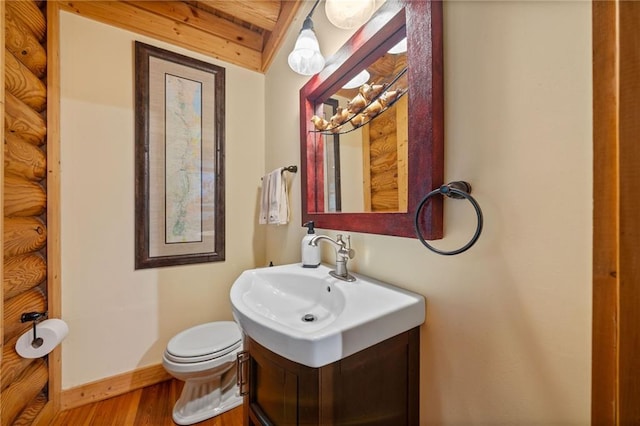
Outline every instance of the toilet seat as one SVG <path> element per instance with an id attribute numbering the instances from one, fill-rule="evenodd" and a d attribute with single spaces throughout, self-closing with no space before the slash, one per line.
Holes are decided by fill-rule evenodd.
<path id="1" fill-rule="evenodd" d="M 222 357 L 238 349 L 242 344 L 242 337 L 239 328 L 235 322 L 229 321 L 222 322 L 213 322 L 204 324 L 187 329 L 173 337 L 169 342 L 165 351 L 165 357 L 172 362 L 184 364 L 202 362 Z"/>

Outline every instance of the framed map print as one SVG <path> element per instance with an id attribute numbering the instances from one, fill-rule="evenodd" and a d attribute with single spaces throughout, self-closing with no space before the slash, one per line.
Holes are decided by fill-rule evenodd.
<path id="1" fill-rule="evenodd" d="M 224 140 L 225 68 L 135 41 L 135 269 L 220 261 L 224 260 L 225 228 L 224 163 Z"/>

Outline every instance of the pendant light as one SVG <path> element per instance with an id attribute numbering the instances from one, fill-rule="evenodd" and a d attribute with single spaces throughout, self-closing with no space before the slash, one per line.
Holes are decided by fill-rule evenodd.
<path id="1" fill-rule="evenodd" d="M 320 51 L 319 44 L 313 28 L 313 22 L 311 17 L 320 0 L 316 0 L 314 5 L 305 19 L 301 30 L 295 43 L 294 50 L 288 55 L 288 63 L 291 69 L 298 74 L 310 76 L 318 73 L 324 68 L 325 60 Z"/>
<path id="2" fill-rule="evenodd" d="M 354 29 L 359 27 L 365 23 L 372 15 L 375 10 L 375 0 L 325 0 L 325 10 L 328 20 L 335 26 L 342 29 Z"/>

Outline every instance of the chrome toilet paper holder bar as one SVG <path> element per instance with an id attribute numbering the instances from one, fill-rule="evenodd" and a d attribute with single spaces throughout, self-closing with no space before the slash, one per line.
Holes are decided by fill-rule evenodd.
<path id="1" fill-rule="evenodd" d="M 43 339 L 38 337 L 37 336 L 37 330 L 36 325 L 41 319 L 46 318 L 48 313 L 46 312 L 26 312 L 21 315 L 21 322 L 23 323 L 31 321 L 33 322 L 33 339 L 30 345 L 34 348 L 39 348 L 43 343 Z"/>

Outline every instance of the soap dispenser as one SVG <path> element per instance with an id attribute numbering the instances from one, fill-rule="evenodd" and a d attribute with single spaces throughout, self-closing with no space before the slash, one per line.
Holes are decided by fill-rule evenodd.
<path id="1" fill-rule="evenodd" d="M 314 268 L 318 267 L 321 261 L 320 246 L 312 246 L 308 243 L 315 237 L 314 222 L 310 221 L 302 225 L 308 228 L 307 233 L 302 240 L 301 245 L 301 254 L 302 266 L 305 268 Z"/>

